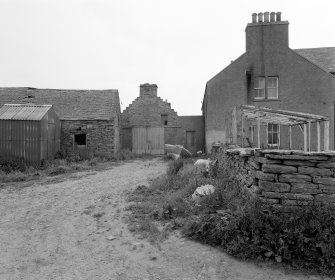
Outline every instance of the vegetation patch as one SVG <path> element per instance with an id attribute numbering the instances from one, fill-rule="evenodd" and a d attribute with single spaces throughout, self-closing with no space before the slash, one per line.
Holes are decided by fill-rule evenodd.
<path id="1" fill-rule="evenodd" d="M 112 157 L 106 157 L 102 154 L 98 154 L 91 155 L 87 153 L 78 153 L 64 154 L 59 152 L 54 160 L 43 160 L 38 168 L 27 165 L 22 158 L 10 158 L 0 157 L 0 183 L 27 181 L 30 180 L 45 176 L 56 176 L 68 173 L 93 169 L 102 169 L 107 168 L 113 163 L 122 160 L 128 160 L 134 158 L 134 155 L 128 150 L 122 150 Z"/>
<path id="2" fill-rule="evenodd" d="M 288 264 L 295 268 L 302 268 L 328 274 L 335 274 L 335 205 L 317 204 L 312 204 L 290 211 L 285 211 L 264 204 L 245 188 L 238 169 L 233 169 L 221 161 L 219 166 L 212 166 L 209 178 L 204 177 L 193 165 L 190 160 L 170 161 L 166 174 L 152 181 L 150 186 L 140 186 L 128 195 L 128 201 L 132 204 L 127 208 L 130 212 L 128 219 L 130 229 L 154 242 L 159 243 L 173 230 L 180 229 L 185 236 L 204 243 L 219 246 L 231 255 L 242 259 L 265 260 L 271 260 Z M 209 183 L 215 187 L 215 192 L 205 196 L 197 203 L 192 199 L 192 195 L 196 188 Z"/>

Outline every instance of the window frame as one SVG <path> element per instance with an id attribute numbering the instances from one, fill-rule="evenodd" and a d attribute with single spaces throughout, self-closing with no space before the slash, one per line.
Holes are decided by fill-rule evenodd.
<path id="1" fill-rule="evenodd" d="M 279 96 L 279 89 L 278 91 L 279 85 L 279 77 L 277 76 L 255 76 L 253 80 L 253 85 L 254 99 L 255 101 L 264 100 L 278 100 Z M 273 90 L 274 88 L 275 90 L 276 96 L 269 96 L 269 92 Z M 276 81 L 275 86 L 273 86 L 273 82 L 271 82 L 271 87 L 270 85 L 270 81 L 272 81 L 274 80 Z M 263 91 L 263 97 L 258 94 L 260 92 Z M 264 81 L 263 85 L 260 86 L 261 82 L 259 81 Z M 264 84 L 264 88 L 263 87 Z"/>
<path id="2" fill-rule="evenodd" d="M 266 80 L 266 93 L 267 99 L 273 100 L 274 99 L 278 99 L 278 86 L 279 80 L 277 76 L 268 76 Z M 274 97 L 269 97 L 269 89 L 276 89 L 276 96 Z M 274 87 L 270 87 L 269 84 L 270 81 L 268 80 L 272 80 L 272 79 L 276 81 L 276 86 Z"/>
<path id="3" fill-rule="evenodd" d="M 260 76 L 254 78 L 254 99 L 257 100 L 261 100 L 266 99 L 266 77 Z M 258 93 L 256 97 L 256 94 L 261 90 L 263 90 L 264 96 L 258 96 Z M 259 87 L 259 81 L 262 80 L 263 80 L 264 84 L 264 87 Z M 256 86 L 257 84 L 257 88 Z"/>
<path id="4" fill-rule="evenodd" d="M 268 123 L 267 126 L 267 146 L 271 148 L 279 148 L 280 146 L 280 124 L 272 123 Z M 273 142 L 273 134 L 275 133 L 277 134 L 277 138 L 278 142 L 274 144 L 274 143 L 269 143 L 269 134 L 271 133 L 272 142 Z M 277 131 L 273 130 L 273 128 L 274 125 L 277 125 Z M 270 129 L 269 131 L 269 125 L 271 125 L 272 127 L 271 131 Z"/>

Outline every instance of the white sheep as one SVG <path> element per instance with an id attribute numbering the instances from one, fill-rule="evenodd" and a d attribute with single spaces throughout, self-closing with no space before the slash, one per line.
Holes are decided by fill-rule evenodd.
<path id="1" fill-rule="evenodd" d="M 209 172 L 210 164 L 211 160 L 209 158 L 207 159 L 200 159 L 196 160 L 196 162 L 194 164 L 197 168 L 204 171 Z"/>
<path id="2" fill-rule="evenodd" d="M 203 172 L 205 176 L 208 176 L 210 170 L 210 166 L 213 165 L 215 165 L 217 162 L 217 160 L 213 161 L 209 158 L 207 159 L 198 159 L 194 164 L 197 168 L 198 170 Z"/>

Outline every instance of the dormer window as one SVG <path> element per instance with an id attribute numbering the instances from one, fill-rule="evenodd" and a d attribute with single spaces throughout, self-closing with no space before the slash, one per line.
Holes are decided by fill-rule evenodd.
<path id="1" fill-rule="evenodd" d="M 254 98 L 257 99 L 265 99 L 265 77 L 257 77 L 256 79 L 255 77 L 254 86 L 255 94 Z"/>

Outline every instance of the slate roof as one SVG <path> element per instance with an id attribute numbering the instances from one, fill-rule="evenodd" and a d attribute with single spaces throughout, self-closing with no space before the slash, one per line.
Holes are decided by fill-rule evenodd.
<path id="1" fill-rule="evenodd" d="M 46 104 L 53 105 L 59 119 L 64 120 L 109 120 L 120 114 L 120 104 L 118 90 L 74 90 L 52 89 L 40 89 L 24 87 L 9 87 L 7 88 L 0 88 L 0 107 L 6 104 L 25 104 L 30 103 L 44 105 Z"/>
<path id="2" fill-rule="evenodd" d="M 326 47 L 322 48 L 316 48 L 298 49 L 294 49 L 294 51 L 320 67 L 321 68 L 330 73 L 335 73 L 335 47 Z"/>
<path id="3" fill-rule="evenodd" d="M 21 104 L 6 104 L 0 108 L 0 120 L 41 120 L 47 113 L 52 107 L 52 105 L 41 105 Z"/>

